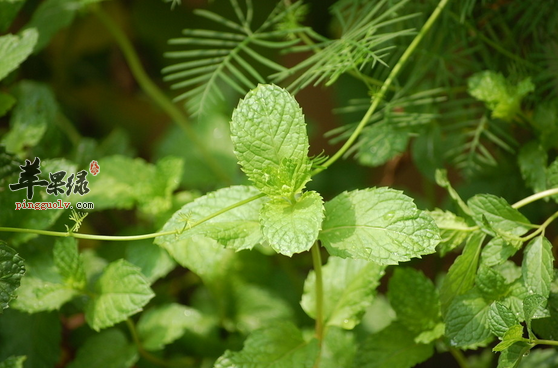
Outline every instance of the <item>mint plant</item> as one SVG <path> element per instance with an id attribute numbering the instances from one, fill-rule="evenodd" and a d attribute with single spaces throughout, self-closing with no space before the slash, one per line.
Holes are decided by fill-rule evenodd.
<path id="1" fill-rule="evenodd" d="M 123 31 L 133 25 L 157 46 L 168 37 L 166 27 L 183 23 L 184 6 L 145 2 L 134 4 L 48 0 L 37 5 L 20 1 L 0 3 L 0 65 L 0 141 L 0 367 L 330 367 L 403 368 L 417 367 L 502 368 L 555 367 L 558 363 L 556 270 L 554 266 L 558 188 L 556 84 L 556 1 L 535 5 L 517 0 L 506 3 L 431 1 L 424 2 L 339 0 L 330 7 L 332 38 L 306 25 L 316 8 L 302 1 L 244 2 L 219 0 L 224 7 L 194 10 L 205 22 L 170 38 L 163 78 L 177 94 L 173 103 L 138 54 L 132 36 Z M 312 134 L 320 125 L 305 116 L 299 92 L 312 87 L 326 87 L 336 95 L 345 123 L 326 134 L 338 148 L 315 148 Z M 117 47 L 119 77 L 100 85 L 87 75 L 97 70 L 88 53 L 100 42 Z M 87 110 L 97 127 L 113 126 L 115 121 L 134 121 L 130 132 L 118 128 L 98 136 L 85 136 L 77 118 L 99 92 L 110 107 Z M 154 117 L 153 106 L 173 121 L 150 152 L 140 138 L 144 116 Z M 118 97 L 112 86 L 129 79 L 137 83 L 137 96 Z M 358 179 L 358 174 L 380 166 L 383 186 Z M 416 170 L 410 182 L 395 180 L 401 168 L 412 161 Z M 36 76 L 35 66 L 50 65 L 51 76 Z M 129 5 L 138 18 L 129 24 L 124 16 Z M 282 62 L 282 55 L 297 56 L 298 62 Z M 353 155 L 359 166 L 348 168 L 347 157 Z M 166 22 L 152 16 L 161 10 Z M 154 35 L 152 24 L 162 28 Z"/>

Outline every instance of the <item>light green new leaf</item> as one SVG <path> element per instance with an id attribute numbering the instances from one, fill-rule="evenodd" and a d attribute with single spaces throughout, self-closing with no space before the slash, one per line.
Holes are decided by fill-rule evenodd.
<path id="1" fill-rule="evenodd" d="M 432 330 L 441 320 L 440 304 L 437 290 L 433 283 L 420 271 L 409 268 L 396 268 L 393 274 L 389 281 L 387 295 L 390 300 L 390 304 L 397 314 L 398 321 L 405 325 L 409 330 L 415 333 Z"/>
<path id="2" fill-rule="evenodd" d="M 35 313 L 43 311 L 48 311 L 57 310 L 79 293 L 69 286 L 62 283 L 62 279 L 57 282 L 49 281 L 29 274 L 22 278 L 20 289 L 18 293 L 18 297 L 12 304 L 13 308 L 30 313 Z"/>
<path id="3" fill-rule="evenodd" d="M 491 71 L 484 71 L 475 74 L 468 79 L 468 91 L 472 96 L 481 101 L 485 102 L 488 108 L 492 110 L 492 117 L 510 121 L 520 109 L 521 99 L 536 88 L 529 78 L 523 80 L 516 85 L 512 85 L 502 74 Z"/>
<path id="4" fill-rule="evenodd" d="M 446 335 L 450 340 L 450 345 L 465 348 L 475 348 L 480 346 L 484 346 L 491 340 L 491 331 L 489 326 L 488 317 L 490 306 L 484 299 L 478 290 L 473 289 L 462 295 L 457 296 L 450 305 L 445 319 L 446 327 Z"/>
<path id="5" fill-rule="evenodd" d="M 322 223 L 324 216 L 324 208 L 321 196 L 315 192 L 311 191 L 305 193 L 293 203 L 283 198 L 274 198 L 264 204 L 260 213 L 261 226 L 264 237 L 271 247 L 279 253 L 290 257 L 295 253 L 299 253 L 309 250 L 317 239 Z"/>
<path id="6" fill-rule="evenodd" d="M 128 341 L 124 333 L 117 329 L 111 329 L 92 335 L 82 344 L 78 350 L 75 358 L 68 366 L 68 368 L 96 368 L 100 367 L 107 368 L 128 368 L 134 366 L 139 357 L 137 347 Z"/>
<path id="7" fill-rule="evenodd" d="M 468 225 L 464 219 L 448 211 L 444 211 L 436 208 L 434 211 L 426 211 L 434 220 L 440 231 L 441 242 L 439 246 L 442 257 L 448 252 L 454 249 L 463 243 L 470 234 L 472 230 Z"/>
<path id="8" fill-rule="evenodd" d="M 439 241 L 439 231 L 432 218 L 424 212 L 417 209 L 412 199 L 406 196 L 399 191 L 387 188 L 372 188 L 368 189 L 344 192 L 325 204 L 326 214 L 319 237 L 331 255 L 369 260 L 385 265 L 403 262 L 422 255 L 433 253 Z"/>
<path id="9" fill-rule="evenodd" d="M 319 351 L 318 342 L 315 338 L 308 342 L 304 341 L 302 337 L 302 333 L 291 323 L 279 323 L 256 331 L 249 335 L 244 344 L 244 348 L 239 352 L 234 352 L 227 350 L 217 361 L 214 366 L 216 368 L 233 368 L 237 367 L 250 368 L 270 367 L 277 368 L 311 368 L 315 366 Z"/>
<path id="10" fill-rule="evenodd" d="M 10 129 L 2 139 L 2 143 L 6 145 L 6 150 L 23 156 L 24 151 L 26 147 L 33 147 L 40 141 L 47 129 L 48 125 L 54 124 L 58 113 L 58 105 L 52 92 L 46 85 L 30 81 L 21 81 L 15 91 L 15 95 L 17 102 L 12 112 L 10 123 Z"/>
<path id="11" fill-rule="evenodd" d="M 231 136 L 235 153 L 243 170 L 258 189 L 269 195 L 290 198 L 301 191 L 310 179 L 311 164 L 308 155 L 309 144 L 302 110 L 294 98 L 286 90 L 274 85 L 260 85 L 248 93 L 233 112 L 231 124 Z"/>
<path id="12" fill-rule="evenodd" d="M 498 364 L 497 368 L 516 368 L 520 363 L 523 357 L 528 354 L 532 346 L 533 345 L 526 343 L 528 342 L 520 341 L 515 343 L 508 348 L 501 352 L 498 360 Z"/>
<path id="13" fill-rule="evenodd" d="M 505 277 L 496 270 L 481 263 L 475 280 L 475 284 L 485 299 L 485 300 L 490 301 L 499 300 L 507 295 L 510 288 Z"/>
<path id="14" fill-rule="evenodd" d="M 546 168 L 548 160 L 548 155 L 538 141 L 534 140 L 522 146 L 518 156 L 518 162 L 522 177 L 527 185 L 532 188 L 534 192 L 539 192 L 546 189 Z"/>
<path id="15" fill-rule="evenodd" d="M 420 363 L 425 361 L 433 355 L 434 351 L 433 344 L 422 344 L 414 342 L 414 334 L 403 325 L 395 322 L 379 332 L 369 336 L 360 346 L 356 355 L 354 367 L 363 368 L 410 368 Z"/>
<path id="16" fill-rule="evenodd" d="M 15 292 L 20 286 L 21 280 L 25 272 L 24 260 L 19 256 L 15 250 L 7 246 L 4 242 L 0 241 L 0 314 L 2 314 L 3 310 L 7 308 L 10 301 L 15 298 Z"/>
<path id="17" fill-rule="evenodd" d="M 224 188 L 201 197 L 192 202 L 185 205 L 168 220 L 161 231 L 177 231 L 178 235 L 169 235 L 158 237 L 156 243 L 167 248 L 172 247 L 171 243 L 197 236 L 203 236 L 216 240 L 221 244 L 236 250 L 250 249 L 262 241 L 262 234 L 260 228 L 259 218 L 262 205 L 267 199 L 261 198 L 254 200 L 222 213 L 200 224 L 190 228 L 191 225 L 227 207 L 261 194 L 255 187 L 245 186 L 234 186 Z"/>
<path id="18" fill-rule="evenodd" d="M 89 325 L 96 331 L 116 324 L 125 320 L 130 316 L 140 311 L 154 295 L 149 286 L 148 282 L 142 274 L 139 268 L 122 259 L 109 264 L 95 284 L 94 298 L 88 302 L 85 312 L 85 318 Z"/>
<path id="19" fill-rule="evenodd" d="M 478 231 L 470 237 L 465 246 L 461 255 L 457 257 L 453 264 L 451 265 L 440 289 L 440 298 L 442 314 L 446 315 L 448 309 L 454 298 L 465 293 L 472 288 L 476 277 L 482 243 L 486 235 Z"/>
<path id="20" fill-rule="evenodd" d="M 507 349 L 517 342 L 525 341 L 526 340 L 523 336 L 523 325 L 517 324 L 510 327 L 505 333 L 502 338 L 501 342 L 493 348 L 493 351 L 497 352 Z"/>
<path id="21" fill-rule="evenodd" d="M 170 271 L 176 267 L 176 264 L 172 258 L 164 248 L 158 246 L 151 241 L 151 239 L 147 239 L 143 241 L 134 241 L 127 245 L 126 252 L 126 260 L 140 268 L 144 276 L 152 283 L 158 279 L 167 275 Z"/>
<path id="22" fill-rule="evenodd" d="M 9 34 L 0 36 L 0 80 L 6 77 L 9 73 L 17 68 L 32 52 L 38 38 L 38 33 L 36 29 L 28 29 L 21 32 L 21 36 Z"/>
<path id="23" fill-rule="evenodd" d="M 525 285 L 530 294 L 538 294 L 548 299 L 550 292 L 550 286 L 553 279 L 553 261 L 552 244 L 543 236 L 538 236 L 529 242 L 524 251 L 524 256 L 522 264 L 522 272 Z"/>
<path id="24" fill-rule="evenodd" d="M 499 236 L 515 243 L 523 243 L 517 238 L 524 234 L 533 227 L 527 218 L 521 214 L 518 210 L 512 207 L 502 198 L 488 194 L 479 194 L 469 199 L 467 203 L 469 207 L 473 212 L 473 216 L 478 225 L 485 231 L 491 234 L 494 232 Z M 488 222 L 489 227 L 487 227 L 485 221 Z"/>
<path id="25" fill-rule="evenodd" d="M 410 136 L 408 131 L 395 128 L 393 122 L 382 121 L 364 129 L 359 137 L 358 150 L 356 156 L 361 164 L 374 167 L 382 165 L 395 156 L 404 152 L 407 146 Z"/>
<path id="26" fill-rule="evenodd" d="M 202 314 L 195 309 L 174 303 L 163 305 L 150 309 L 143 313 L 137 325 L 138 334 L 143 347 L 148 351 L 160 350 L 166 345 L 181 337 L 187 329 L 194 329 L 204 318 Z"/>
<path id="27" fill-rule="evenodd" d="M 507 307 L 502 303 L 497 301 L 490 305 L 490 309 L 488 315 L 488 321 L 489 327 L 492 333 L 501 339 L 507 331 L 513 326 L 517 325 L 520 323 L 519 319 L 515 316 L 514 312 Z"/>
<path id="28" fill-rule="evenodd" d="M 50 368 L 55 367 L 60 360 L 61 354 L 61 344 L 62 332 L 59 313 L 35 313 L 31 314 L 17 311 L 13 309 L 7 309 L 4 314 L 0 315 L 0 359 L 12 356 L 26 356 L 25 364 L 25 368 Z"/>
<path id="29" fill-rule="evenodd" d="M 323 290 L 325 297 L 323 301 L 323 308 L 324 324 L 339 327 L 346 329 L 352 329 L 359 323 L 367 307 L 371 305 L 380 279 L 384 274 L 385 267 L 370 261 L 351 259 L 344 259 L 336 257 L 330 257 L 327 264 L 322 268 Z M 315 272 L 311 270 L 304 286 L 304 292 L 301 302 L 301 306 L 308 315 L 315 319 L 316 307 Z"/>
<path id="30" fill-rule="evenodd" d="M 82 259 L 79 254 L 77 242 L 75 238 L 62 238 L 56 240 L 54 248 L 54 262 L 59 273 L 62 277 L 66 285 L 74 289 L 81 290 L 85 288 L 86 284 L 86 277 Z"/>
<path id="31" fill-rule="evenodd" d="M 0 368 L 23 368 L 23 364 L 26 360 L 26 356 L 12 356 L 1 362 L 0 363 Z"/>

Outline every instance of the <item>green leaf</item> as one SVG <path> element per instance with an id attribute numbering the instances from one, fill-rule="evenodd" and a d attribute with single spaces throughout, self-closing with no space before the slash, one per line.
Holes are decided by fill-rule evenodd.
<path id="1" fill-rule="evenodd" d="M 9 27 L 19 11 L 25 2 L 25 0 L 13 0 L 9 1 L 0 1 L 0 33 L 4 33 Z"/>
<path id="2" fill-rule="evenodd" d="M 477 99 L 484 102 L 488 108 L 492 110 L 492 117 L 510 121 L 520 110 L 521 99 L 530 92 L 534 91 L 535 87 L 529 78 L 523 80 L 516 85 L 512 85 L 502 74 L 491 71 L 484 71 L 475 74 L 468 79 L 468 90 L 471 95 Z"/>
<path id="3" fill-rule="evenodd" d="M 395 190 L 387 188 L 371 188 L 369 189 L 344 192 L 325 204 L 326 215 L 319 238 L 331 255 L 371 260 L 380 264 L 397 264 L 425 254 L 433 253 L 439 241 L 439 231 L 431 217 L 424 212 L 417 209 L 412 199 Z"/>
<path id="4" fill-rule="evenodd" d="M 285 368 L 299 367 L 302 368 L 311 368 L 315 366 L 319 351 L 318 342 L 315 338 L 308 342 L 304 341 L 302 337 L 302 333 L 291 323 L 278 323 L 269 327 L 258 330 L 249 335 L 244 344 L 244 348 L 239 352 L 232 352 L 228 349 L 217 361 L 214 366 L 216 368 L 232 368 L 236 367 L 255 368 L 262 367 Z"/>
<path id="5" fill-rule="evenodd" d="M 108 327 L 125 320 L 130 316 L 140 311 L 154 295 L 147 281 L 141 273 L 139 268 L 122 259 L 109 264 L 95 284 L 95 293 L 92 299 L 88 304 L 85 311 L 85 317 L 89 325 L 96 331 Z"/>
<path id="6" fill-rule="evenodd" d="M 447 171 L 442 169 L 437 169 L 435 173 L 435 179 L 437 184 L 443 188 L 445 188 L 450 196 L 458 205 L 460 209 L 463 213 L 469 217 L 473 218 L 473 213 L 467 205 L 461 198 L 455 189 L 451 185 L 447 176 Z"/>
<path id="7" fill-rule="evenodd" d="M 16 297 L 15 294 L 16 290 L 20 287 L 21 280 L 25 272 L 24 260 L 19 256 L 15 250 L 7 246 L 4 242 L 0 241 L 0 314 L 2 314 L 3 310 L 9 307 L 9 302 Z"/>
<path id="8" fill-rule="evenodd" d="M 441 242 L 439 246 L 442 257 L 448 252 L 456 248 L 463 243 L 470 234 L 472 230 L 464 219 L 448 211 L 444 211 L 436 208 L 434 211 L 426 211 L 434 220 L 440 231 Z"/>
<path id="9" fill-rule="evenodd" d="M 286 197 L 290 199 L 297 193 L 301 192 L 310 178 L 311 163 L 308 157 L 309 144 L 302 110 L 294 98 L 285 90 L 274 85 L 260 85 L 248 93 L 244 99 L 240 101 L 232 116 L 231 127 L 231 135 L 235 153 L 243 170 L 258 189 L 271 196 Z"/>
<path id="10" fill-rule="evenodd" d="M 541 368 L 553 368 L 558 366 L 558 352 L 554 349 L 536 349 L 529 352 L 527 356 L 523 357 L 522 361 L 521 368 L 528 368 L 532 367 Z"/>
<path id="11" fill-rule="evenodd" d="M 61 344 L 62 330 L 59 315 L 55 313 L 39 313 L 29 314 L 10 309 L 5 311 L 0 317 L 0 357 L 0 361 L 12 356 L 26 356 L 25 367 L 40 368 L 50 368 L 55 367 L 60 360 L 61 354 Z"/>
<path id="12" fill-rule="evenodd" d="M 12 307 L 16 309 L 30 313 L 35 313 L 43 311 L 59 310 L 65 303 L 69 301 L 78 294 L 74 289 L 69 286 L 63 284 L 61 280 L 54 282 L 50 281 L 28 274 L 22 280 L 20 289 L 18 293 L 18 298 L 13 302 Z"/>
<path id="13" fill-rule="evenodd" d="M 179 184 L 183 164 L 181 159 L 173 157 L 166 157 L 159 160 L 156 165 L 150 164 L 139 158 L 135 159 L 118 155 L 106 157 L 98 160 L 100 171 L 96 176 L 88 176 L 90 192 L 83 196 L 73 196 L 74 200 L 94 202 L 96 211 L 109 208 L 130 209 L 137 204 L 140 211 L 149 215 L 158 215 L 170 209 L 172 205 L 172 194 Z"/>
<path id="14" fill-rule="evenodd" d="M 546 189 L 546 168 L 548 160 L 548 155 L 538 141 L 534 140 L 522 146 L 518 156 L 518 162 L 522 177 L 527 185 L 532 188 L 534 192 L 539 192 Z"/>
<path id="15" fill-rule="evenodd" d="M 23 368 L 23 364 L 26 360 L 26 356 L 12 356 L 7 359 L 1 362 L 0 363 L 0 368 Z"/>
<path id="16" fill-rule="evenodd" d="M 502 351 L 509 348 L 514 344 L 525 340 L 523 337 L 523 325 L 517 324 L 509 328 L 502 337 L 502 341 L 492 349 L 496 352 Z"/>
<path id="17" fill-rule="evenodd" d="M 33 147 L 40 141 L 47 129 L 47 125 L 53 125 L 57 119 L 58 109 L 58 105 L 52 92 L 46 85 L 30 81 L 23 81 L 19 83 L 15 93 L 17 103 L 13 109 L 10 121 L 10 129 L 2 139 L 2 143 L 6 145 L 6 149 L 21 156 L 25 156 L 24 154 L 26 147 Z"/>
<path id="18" fill-rule="evenodd" d="M 320 359 L 320 368 L 328 368 L 351 367 L 355 357 L 357 349 L 357 345 L 355 340 L 355 336 L 352 332 L 332 326 L 330 326 L 326 331 L 323 342 Z"/>
<path id="19" fill-rule="evenodd" d="M 366 128 L 359 137 L 358 150 L 356 157 L 361 164 L 374 167 L 382 165 L 397 155 L 403 153 L 406 149 L 410 136 L 408 131 L 395 128 L 392 122 L 382 121 Z"/>
<path id="20" fill-rule="evenodd" d="M 0 117 L 4 116 L 15 104 L 16 103 L 16 99 L 11 95 L 7 93 L 0 92 Z"/>
<path id="21" fill-rule="evenodd" d="M 33 29 L 28 29 L 21 32 L 21 36 L 9 34 L 0 36 L 0 80 L 4 79 L 7 75 L 18 67 L 32 52 L 38 38 L 37 30 Z"/>
<path id="22" fill-rule="evenodd" d="M 509 288 L 508 282 L 505 277 L 501 275 L 498 271 L 481 263 L 476 276 L 475 284 L 485 299 L 485 300 L 490 301 L 499 300 L 507 295 Z"/>
<path id="23" fill-rule="evenodd" d="M 415 333 L 431 330 L 441 321 L 440 305 L 438 293 L 432 281 L 425 276 L 422 272 L 409 268 L 396 268 L 389 281 L 387 295 L 393 308 L 396 312 L 398 321 L 405 325 L 409 330 Z"/>
<path id="24" fill-rule="evenodd" d="M 234 186 L 209 193 L 185 205 L 170 218 L 161 231 L 177 231 L 178 235 L 169 235 L 158 237 L 156 243 L 167 248 L 177 241 L 201 236 L 214 239 L 223 245 L 235 250 L 250 249 L 263 240 L 259 222 L 260 210 L 266 199 L 260 198 L 236 207 L 191 228 L 191 225 L 223 209 L 260 194 L 256 188 L 248 186 Z"/>
<path id="25" fill-rule="evenodd" d="M 143 241 L 136 241 L 127 245 L 126 252 L 126 260 L 140 268 L 142 273 L 151 284 L 158 279 L 167 275 L 171 270 L 175 268 L 176 264 L 172 258 L 165 249 L 154 244 L 153 244 L 151 240 L 147 240 Z"/>
<path id="26" fill-rule="evenodd" d="M 497 301 L 490 305 L 490 309 L 488 315 L 488 319 L 489 327 L 492 333 L 498 337 L 503 338 L 504 334 L 513 326 L 518 325 L 520 321 L 515 315 L 515 313 L 502 303 Z"/>
<path id="27" fill-rule="evenodd" d="M 202 323 L 203 315 L 196 310 L 176 303 L 172 303 L 163 305 L 150 309 L 143 313 L 137 325 L 137 330 L 143 347 L 147 350 L 151 351 L 160 350 L 166 345 L 181 337 L 187 329 L 193 329 L 196 325 Z"/>
<path id="28" fill-rule="evenodd" d="M 39 36 L 34 52 L 36 53 L 48 44 L 53 36 L 61 29 L 69 25 L 72 21 L 80 3 L 72 0 L 46 0 L 40 4 L 34 13 L 30 21 L 27 23 L 26 28 L 36 28 L 38 32 Z"/>
<path id="29" fill-rule="evenodd" d="M 74 289 L 81 290 L 85 288 L 86 284 L 86 277 L 82 259 L 79 254 L 77 242 L 75 238 L 63 238 L 56 240 L 54 248 L 54 262 L 58 270 L 64 281 L 64 283 Z"/>
<path id="30" fill-rule="evenodd" d="M 68 368 L 95 368 L 99 367 L 108 368 L 128 368 L 133 366 L 139 357 L 137 347 L 128 341 L 124 333 L 117 329 L 109 329 L 93 335 L 86 340 L 79 348 L 75 358 L 68 366 Z"/>
<path id="31" fill-rule="evenodd" d="M 535 337 L 532 331 L 531 324 L 532 319 L 534 318 L 536 313 L 541 309 L 545 307 L 547 300 L 547 298 L 537 294 L 533 294 L 526 297 L 523 301 L 523 313 L 530 339 L 534 339 Z"/>
<path id="32" fill-rule="evenodd" d="M 450 340 L 450 345 L 463 348 L 475 348 L 479 346 L 484 346 L 490 341 L 491 335 L 491 331 L 489 327 L 488 318 L 490 307 L 479 292 L 475 289 L 471 289 L 470 291 L 462 295 L 457 296 L 450 305 L 445 319 L 446 327 L 446 335 Z"/>
<path id="33" fill-rule="evenodd" d="M 494 232 L 499 236 L 515 243 L 523 243 L 517 238 L 524 234 L 532 228 L 532 226 L 527 218 L 521 214 L 518 210 L 512 207 L 502 198 L 488 194 L 479 194 L 469 199 L 467 203 L 469 207 L 473 212 L 473 216 L 478 225 L 490 234 Z M 485 221 L 488 223 L 489 227 L 485 226 Z"/>
<path id="34" fill-rule="evenodd" d="M 360 346 L 356 355 L 354 367 L 365 368 L 410 368 L 430 358 L 434 354 L 433 344 L 421 344 L 415 342 L 413 333 L 406 329 L 404 325 L 397 323 L 393 323 L 379 332 L 369 336 Z"/>
<path id="35" fill-rule="evenodd" d="M 384 274 L 385 267 L 369 261 L 337 258 L 339 257 L 330 257 L 326 265 L 322 267 L 323 290 L 325 297 L 323 301 L 323 309 L 324 323 L 329 326 L 335 326 L 347 329 L 352 329 L 359 323 L 367 307 L 371 305 L 380 279 Z M 315 272 L 311 271 L 307 277 L 301 302 L 301 306 L 308 315 L 315 319 L 316 311 Z"/>
<path id="36" fill-rule="evenodd" d="M 503 263 L 517 252 L 518 248 L 513 246 L 502 238 L 493 238 L 483 247 L 481 255 L 481 264 L 488 266 L 495 266 Z"/>
<path id="37" fill-rule="evenodd" d="M 484 233 L 476 232 L 471 235 L 466 244 L 461 255 L 457 257 L 453 264 L 451 265 L 442 285 L 440 292 L 440 297 L 442 312 L 445 316 L 449 306 L 454 298 L 466 292 L 473 287 L 476 275 L 482 243 L 485 237 Z"/>
<path id="38" fill-rule="evenodd" d="M 529 242 L 524 251 L 524 256 L 522 264 L 522 272 L 525 285 L 530 294 L 538 294 L 548 299 L 550 292 L 550 285 L 553 279 L 553 261 L 552 244 L 543 236 L 538 236 Z"/>
<path id="39" fill-rule="evenodd" d="M 271 247 L 279 253 L 290 257 L 295 253 L 299 253 L 309 250 L 317 239 L 324 216 L 324 210 L 322 198 L 318 193 L 312 191 L 304 193 L 293 203 L 283 198 L 274 198 L 263 205 L 260 215 L 262 231 L 265 238 Z"/>
<path id="40" fill-rule="evenodd" d="M 524 356 L 529 353 L 532 346 L 525 342 L 521 341 L 515 343 L 508 348 L 501 352 L 500 356 L 498 360 L 498 364 L 497 368 L 516 368 L 519 364 Z"/>
<path id="41" fill-rule="evenodd" d="M 548 189 L 554 188 L 558 188 L 558 159 L 555 159 L 549 166 L 546 171 L 546 181 L 547 179 L 546 185 Z M 553 195 L 552 197 L 557 203 L 558 201 L 558 195 Z"/>

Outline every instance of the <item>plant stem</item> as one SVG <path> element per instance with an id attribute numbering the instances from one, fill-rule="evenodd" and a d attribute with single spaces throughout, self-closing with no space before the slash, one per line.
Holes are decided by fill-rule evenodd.
<path id="1" fill-rule="evenodd" d="M 468 362 L 467 361 L 464 355 L 461 350 L 451 347 L 450 346 L 449 350 L 452 355 L 457 362 L 460 368 L 469 368 Z"/>
<path id="2" fill-rule="evenodd" d="M 520 238 L 520 240 L 524 242 L 529 240 L 537 236 L 545 231 L 546 227 L 553 221 L 558 217 L 558 211 L 552 215 L 542 224 L 541 224 L 537 230 L 527 236 Z"/>
<path id="3" fill-rule="evenodd" d="M 324 299 L 323 290 L 322 265 L 321 255 L 319 247 L 318 242 L 315 242 L 311 249 L 313 264 L 315 275 L 315 291 L 316 309 L 315 326 L 315 330 L 316 336 L 321 343 L 323 339 L 323 328 L 324 330 L 323 321 L 323 297 Z"/>
<path id="4" fill-rule="evenodd" d="M 519 201 L 512 205 L 513 208 L 518 209 L 537 200 L 550 196 L 558 194 L 558 188 L 553 188 L 540 192 L 536 193 Z"/>
<path id="5" fill-rule="evenodd" d="M 122 30 L 97 6 L 92 6 L 93 11 L 115 39 L 119 46 L 127 62 L 134 77 L 145 93 L 164 111 L 170 116 L 172 120 L 180 126 L 198 150 L 211 170 L 213 171 L 215 175 L 229 185 L 230 179 L 219 164 L 200 140 L 192 128 L 187 118 L 180 109 L 175 106 L 149 77 L 145 71 L 131 43 Z"/>
<path id="6" fill-rule="evenodd" d="M 387 91 L 398 74 L 418 45 L 430 29 L 449 0 L 441 0 L 431 15 L 425 23 L 420 31 L 405 51 L 396 64 L 383 84 L 379 91 L 374 97 L 371 105 L 353 133 L 341 148 L 328 160 L 313 171 L 311 175 L 315 175 L 327 168 L 345 154 L 345 153 L 353 144 L 383 99 Z"/>
<path id="7" fill-rule="evenodd" d="M 174 230 L 163 232 L 158 232 L 140 235 L 124 236 L 97 235 L 89 234 L 83 234 L 71 232 L 62 232 L 30 229 L 7 227 L 0 227 L 0 232 L 7 232 L 30 233 L 41 235 L 61 237 L 71 237 L 79 239 L 104 240 L 111 241 L 130 241 L 148 239 L 168 235 L 180 234 L 183 230 Z M 256 200 L 265 196 L 264 192 L 241 201 L 235 203 L 209 215 L 187 226 L 186 230 L 190 229 L 203 223 L 217 216 L 235 208 Z"/>

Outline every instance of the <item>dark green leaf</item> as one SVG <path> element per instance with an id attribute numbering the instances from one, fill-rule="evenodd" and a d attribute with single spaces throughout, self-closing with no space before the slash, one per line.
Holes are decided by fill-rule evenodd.
<path id="1" fill-rule="evenodd" d="M 548 160 L 548 154 L 539 143 L 538 141 L 531 141 L 524 145 L 519 152 L 518 161 L 522 176 L 528 186 L 532 188 L 534 192 L 539 192 L 546 189 L 546 168 Z"/>
<path id="2" fill-rule="evenodd" d="M 133 366 L 138 359 L 138 354 L 137 347 L 128 341 L 124 333 L 117 329 L 110 329 L 91 336 L 82 344 L 78 350 L 75 358 L 68 366 L 68 368 L 96 368 L 100 367 L 107 368 L 128 368 Z"/>
<path id="3" fill-rule="evenodd" d="M 395 156 L 404 152 L 407 146 L 409 139 L 409 133 L 404 130 L 394 128 L 391 122 L 383 121 L 364 129 L 362 133 L 359 137 L 358 150 L 356 156 L 361 164 L 374 167 L 384 164 Z"/>
<path id="4" fill-rule="evenodd" d="M 82 260 L 79 254 L 77 242 L 75 238 L 64 238 L 58 239 L 55 243 L 54 252 L 54 262 L 59 273 L 62 277 L 66 285 L 74 289 L 80 290 L 85 288 L 86 284 L 86 278 Z"/>
<path id="5" fill-rule="evenodd" d="M 512 345 L 508 348 L 501 352 L 498 360 L 498 364 L 497 368 L 516 368 L 520 363 L 523 357 L 528 354 L 531 348 L 531 345 L 525 342 L 521 341 Z"/>
<path id="6" fill-rule="evenodd" d="M 42 2 L 34 13 L 29 23 L 27 23 L 26 28 L 33 28 L 37 29 L 39 36 L 34 52 L 36 53 L 48 44 L 53 36 L 61 29 L 69 25 L 73 19 L 79 3 L 72 0 L 47 0 Z"/>
<path id="7" fill-rule="evenodd" d="M 505 296 L 509 290 L 509 286 L 507 280 L 497 271 L 493 268 L 486 266 L 481 263 L 476 277 L 475 284 L 483 296 L 487 301 L 499 300 Z"/>
<path id="8" fill-rule="evenodd" d="M 22 278 L 25 272 L 24 260 L 19 256 L 15 250 L 7 246 L 4 242 L 0 241 L 0 313 L 1 315 L 4 309 L 8 308 L 10 300 L 14 299 L 16 290 L 19 288 Z"/>
<path id="9" fill-rule="evenodd" d="M 140 268 L 143 275 L 152 283 L 158 279 L 167 275 L 171 270 L 175 268 L 176 264 L 167 251 L 163 248 L 153 244 L 151 240 L 146 240 L 144 241 L 136 241 L 127 245 L 126 252 L 126 260 Z"/>
<path id="10" fill-rule="evenodd" d="M 488 314 L 488 321 L 491 332 L 500 338 L 502 338 L 506 332 L 513 326 L 519 324 L 519 319 L 515 315 L 513 311 L 500 302 L 497 301 L 491 304 L 489 313 Z"/>

